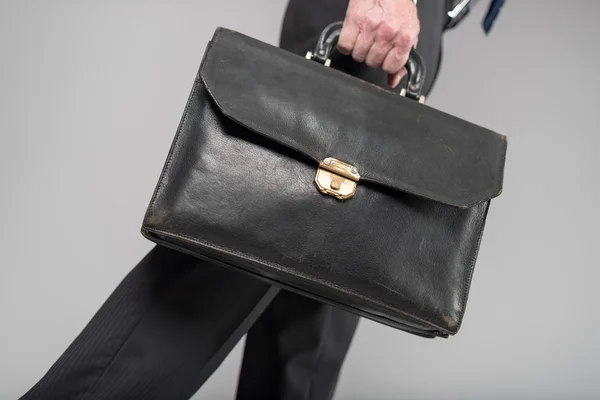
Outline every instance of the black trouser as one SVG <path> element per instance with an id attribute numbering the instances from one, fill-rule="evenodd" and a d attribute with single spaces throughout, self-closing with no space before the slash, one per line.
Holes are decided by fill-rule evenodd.
<path id="1" fill-rule="evenodd" d="M 238 391 L 237 399 L 330 399 L 333 392 L 339 371 L 359 318 L 329 306 L 278 289 L 232 269 L 223 268 L 162 247 L 155 247 L 121 283 L 85 328 L 43 378 L 22 398 L 27 399 L 115 399 L 188 399 L 196 392 L 249 329 Z"/>
<path id="2" fill-rule="evenodd" d="M 357 325 L 358 317 L 335 308 L 279 289 L 233 269 L 224 268 L 157 246 L 128 275 L 107 300 L 85 328 L 45 375 L 22 399 L 37 399 L 80 400 L 187 399 L 193 395 L 220 364 L 237 342 L 248 332 L 237 396 L 238 400 L 296 399 L 301 400 L 324 400 L 332 398 L 340 370 Z M 281 47 L 302 54 L 313 47 L 320 32 L 328 23 L 343 19 L 348 0 L 291 0 L 282 28 Z M 339 56 L 332 65 L 384 87 L 387 82 L 385 73 L 355 63 L 348 57 Z M 435 44 L 425 45 L 424 60 L 437 63 Z M 435 39 L 437 26 L 430 23 L 432 29 L 424 31 Z M 427 5 L 432 7 L 434 0 L 427 0 Z M 420 47 L 428 42 L 420 38 Z"/>

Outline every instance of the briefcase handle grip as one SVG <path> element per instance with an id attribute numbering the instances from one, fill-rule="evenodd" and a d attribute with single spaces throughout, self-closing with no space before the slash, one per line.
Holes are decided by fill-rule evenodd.
<path id="1" fill-rule="evenodd" d="M 410 53 L 406 66 L 408 72 L 407 77 L 407 87 L 403 89 L 401 94 L 418 101 L 423 102 L 424 98 L 421 93 L 425 78 L 426 69 L 422 58 L 416 50 L 412 49 Z M 327 66 L 330 64 L 330 57 L 335 48 L 341 32 L 343 23 L 342 21 L 337 21 L 327 26 L 322 32 L 316 45 L 314 52 L 307 53 L 307 58 L 318 61 Z"/>

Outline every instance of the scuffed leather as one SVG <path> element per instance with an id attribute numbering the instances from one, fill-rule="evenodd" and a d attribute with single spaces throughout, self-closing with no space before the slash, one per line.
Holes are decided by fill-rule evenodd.
<path id="1" fill-rule="evenodd" d="M 232 31 L 219 29 L 208 47 L 162 173 L 143 222 L 142 233 L 154 242 L 225 265 L 237 268 L 285 288 L 318 299 L 397 328 L 426 337 L 444 337 L 459 332 L 490 200 L 500 192 L 506 145 L 505 137 L 386 91 L 287 52 Z M 354 197 L 344 202 L 317 192 L 314 183 L 317 161 L 329 155 L 357 166 L 362 178 Z"/>
<path id="2" fill-rule="evenodd" d="M 287 52 L 272 54 L 276 48 L 235 32 L 219 29 L 214 37 L 201 72 L 202 81 L 223 113 L 245 126 L 310 157 L 316 162 L 330 156 L 356 166 L 362 178 L 399 190 L 460 207 L 469 207 L 497 196 L 501 193 L 506 149 L 506 137 L 498 134 L 335 70 L 320 65 Z"/>

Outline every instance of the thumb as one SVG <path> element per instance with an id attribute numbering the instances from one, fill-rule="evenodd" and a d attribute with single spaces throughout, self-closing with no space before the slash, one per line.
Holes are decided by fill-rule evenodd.
<path id="1" fill-rule="evenodd" d="M 405 67 L 404 67 L 398 72 L 393 74 L 389 74 L 388 77 L 388 84 L 390 88 L 394 88 L 399 84 L 401 80 L 407 73 L 407 71 Z"/>

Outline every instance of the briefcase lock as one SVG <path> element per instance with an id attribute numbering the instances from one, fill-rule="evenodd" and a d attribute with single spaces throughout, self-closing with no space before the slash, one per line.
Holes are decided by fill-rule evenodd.
<path id="1" fill-rule="evenodd" d="M 357 168 L 351 165 L 330 157 L 328 157 L 320 162 L 315 179 L 315 183 L 319 191 L 325 194 L 330 195 L 339 199 L 344 200 L 352 197 L 356 191 L 357 183 L 360 178 Z"/>

